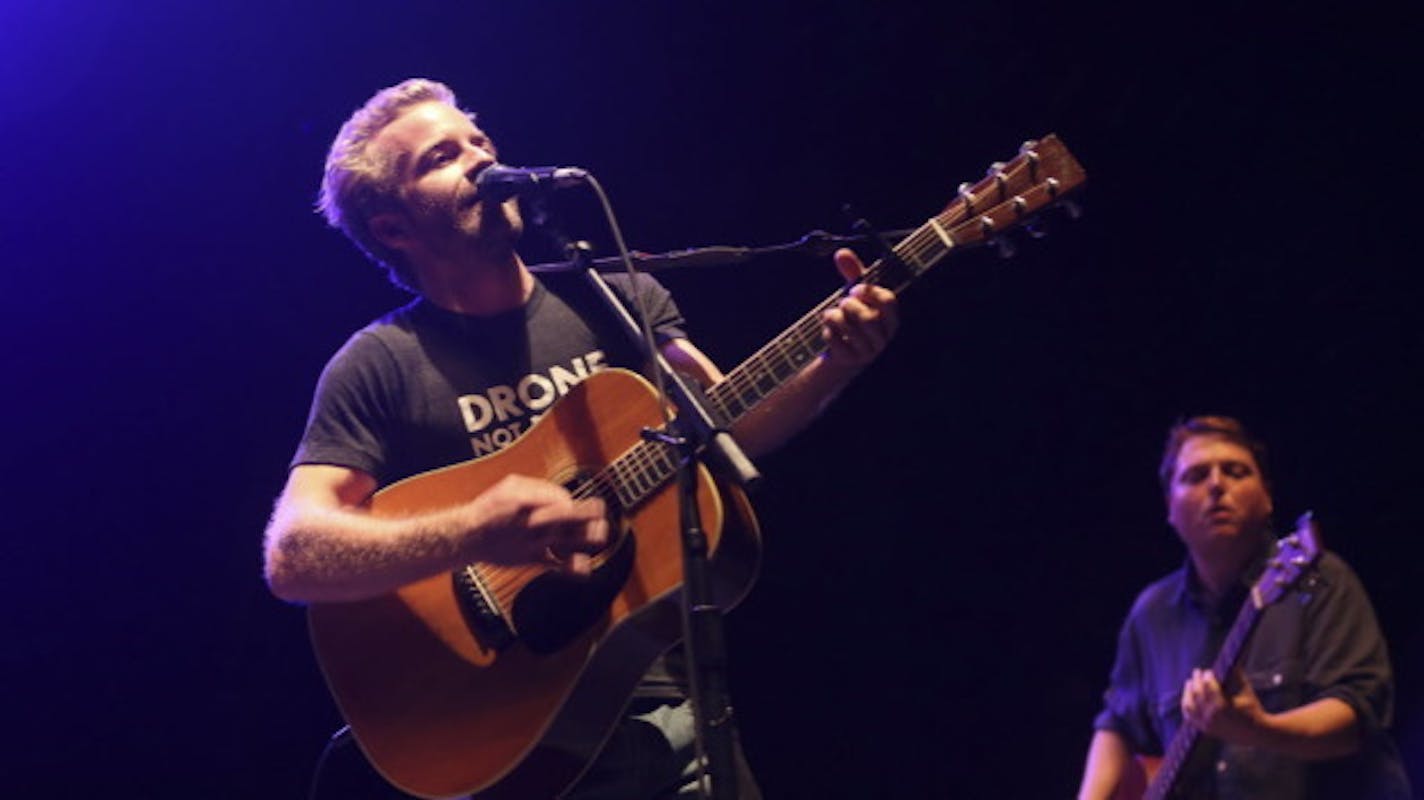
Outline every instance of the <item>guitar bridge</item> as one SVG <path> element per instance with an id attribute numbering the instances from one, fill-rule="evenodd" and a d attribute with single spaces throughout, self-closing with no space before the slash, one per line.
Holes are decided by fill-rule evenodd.
<path id="1" fill-rule="evenodd" d="M 455 593 L 465 620 L 476 636 L 486 647 L 498 651 L 504 650 L 515 641 L 516 635 L 495 600 L 489 593 L 481 578 L 473 566 L 467 566 L 452 573 Z"/>

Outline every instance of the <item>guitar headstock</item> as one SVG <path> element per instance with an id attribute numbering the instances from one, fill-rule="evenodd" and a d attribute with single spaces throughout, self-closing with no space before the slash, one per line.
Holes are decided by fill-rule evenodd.
<path id="1" fill-rule="evenodd" d="M 1298 519 L 1296 530 L 1278 542 L 1277 550 L 1268 563 L 1265 571 L 1252 587 L 1251 597 L 1258 609 L 1277 601 L 1305 575 L 1320 556 L 1322 551 L 1319 528 L 1311 512 L 1307 512 Z"/>
<path id="2" fill-rule="evenodd" d="M 985 177 L 973 185 L 961 184 L 956 198 L 935 218 L 960 246 L 982 242 L 1025 222 L 1037 211 L 1059 202 L 1082 185 L 1086 179 L 1086 172 L 1056 134 L 1048 134 L 1040 139 L 1027 141 L 1020 148 L 1018 155 L 1008 162 L 991 164 Z"/>
<path id="3" fill-rule="evenodd" d="M 893 269 L 887 274 L 881 271 L 887 266 L 883 260 L 869 270 L 866 279 L 898 290 L 934 265 L 953 249 L 993 241 L 1006 242 L 1000 235 L 1030 221 L 1036 212 L 1061 202 L 1086 181 L 1086 172 L 1055 134 L 1050 135 L 1024 143 L 1017 156 L 1008 162 L 991 164 L 986 177 L 972 185 L 962 184 L 956 197 L 938 214 L 894 247 Z"/>

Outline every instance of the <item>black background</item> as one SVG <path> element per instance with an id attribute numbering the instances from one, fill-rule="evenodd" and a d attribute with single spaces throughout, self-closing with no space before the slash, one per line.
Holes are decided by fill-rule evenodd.
<path id="1" fill-rule="evenodd" d="M 769 796 L 1048 797 L 1074 792 L 1119 623 L 1138 587 L 1180 562 L 1152 475 L 1165 426 L 1184 413 L 1238 414 L 1273 444 L 1280 523 L 1310 507 L 1371 590 L 1398 669 L 1397 733 L 1418 781 L 1424 756 L 1424 626 L 1416 609 L 1420 417 L 1417 253 L 1416 27 L 1400 8 L 1125 4 L 790 3 L 96 2 L 57 0 L 0 7 L 0 242 L 3 246 L 6 514 L 0 777 L 9 796 L 301 797 L 324 738 L 340 724 L 308 650 L 302 611 L 273 600 L 260 579 L 260 533 L 300 431 L 317 371 L 349 332 L 405 298 L 310 211 L 325 150 L 341 121 L 375 89 L 416 74 L 450 82 L 514 164 L 579 164 L 601 177 L 632 246 L 650 252 L 708 244 L 771 245 L 816 229 L 845 232 L 844 203 L 885 229 L 916 226 L 1025 139 L 1057 131 L 1090 172 L 1084 215 L 1003 262 L 980 250 L 950 261 L 906 294 L 897 343 L 809 432 L 760 464 L 768 479 L 757 501 L 769 544 L 763 581 L 730 621 L 735 696 L 747 748 Z M 788 256 L 715 271 L 666 273 L 700 345 L 725 367 L 734 364 L 837 286 L 829 261 Z M 573 231 L 611 252 L 587 196 L 562 197 Z"/>

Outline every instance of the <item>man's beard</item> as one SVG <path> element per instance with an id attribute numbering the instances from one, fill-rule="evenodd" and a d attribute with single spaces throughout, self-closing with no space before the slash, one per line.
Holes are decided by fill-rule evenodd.
<path id="1" fill-rule="evenodd" d="M 433 242 L 444 242 L 443 250 L 460 251 L 486 258 L 502 259 L 509 256 L 522 235 L 524 224 L 515 199 L 511 199 L 499 204 L 476 203 L 472 204 L 428 204 L 423 208 L 417 205 L 414 209 Z"/>
<path id="2" fill-rule="evenodd" d="M 515 247 L 523 232 L 523 220 L 515 201 L 511 200 L 497 205 L 489 205 L 482 202 L 476 205 L 472 214 L 476 221 L 475 230 L 466 229 L 467 236 L 466 240 L 471 252 L 485 258 L 504 260 L 513 255 Z"/>

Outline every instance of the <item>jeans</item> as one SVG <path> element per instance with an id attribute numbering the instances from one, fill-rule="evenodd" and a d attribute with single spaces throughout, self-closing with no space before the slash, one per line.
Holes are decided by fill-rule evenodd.
<path id="1" fill-rule="evenodd" d="M 603 750 L 577 785 L 565 796 L 565 800 L 656 800 L 698 797 L 694 717 L 689 700 L 677 705 L 663 705 L 646 712 L 627 717 L 617 726 Z M 734 742 L 734 766 L 738 788 L 738 800 L 760 800 L 761 795 L 744 757 L 739 742 Z"/>

